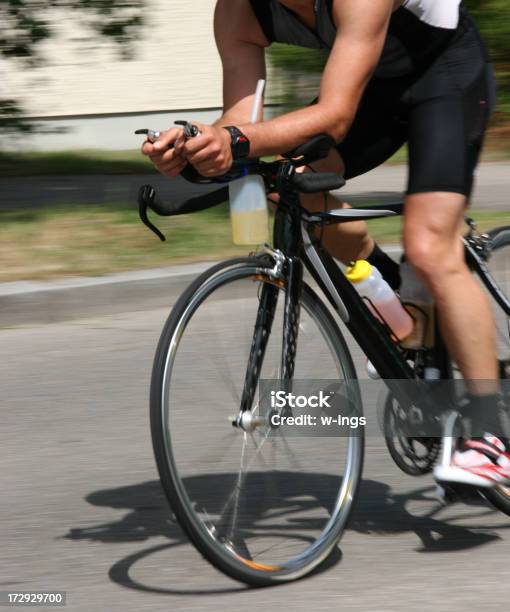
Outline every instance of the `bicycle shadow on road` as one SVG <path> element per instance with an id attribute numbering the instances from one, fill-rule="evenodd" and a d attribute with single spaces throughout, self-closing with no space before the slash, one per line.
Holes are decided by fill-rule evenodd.
<path id="1" fill-rule="evenodd" d="M 151 555 L 189 543 L 170 510 L 159 481 L 152 481 L 137 485 L 99 491 L 92 493 L 86 497 L 86 501 L 94 506 L 131 510 L 119 520 L 83 528 L 72 528 L 64 537 L 68 539 L 112 543 L 141 542 L 156 537 L 166 537 L 171 543 L 160 544 L 127 556 L 114 564 L 109 571 L 110 579 L 123 586 L 139 590 L 176 595 L 206 595 L 241 591 L 248 587 L 205 589 L 201 590 L 163 587 L 157 588 L 143 584 L 130 577 L 130 570 L 134 565 Z M 243 496 L 243 507 L 255 508 L 257 513 L 243 513 L 243 529 L 248 533 L 251 525 L 270 513 L 273 520 L 279 520 L 278 526 L 269 528 L 268 535 L 273 536 L 285 531 L 287 522 L 288 531 L 285 536 L 310 544 L 313 540 L 306 532 L 316 528 L 317 522 L 308 517 L 302 520 L 294 518 L 297 512 L 302 511 L 309 513 L 315 508 L 331 507 L 334 503 L 341 479 L 320 474 L 302 474 L 297 482 L 295 473 L 282 472 L 270 474 L 254 472 L 247 475 L 242 487 L 250 493 Z M 237 473 L 206 475 L 184 479 L 188 494 L 195 504 L 206 506 L 209 513 L 215 514 L 235 487 L 238 477 Z M 341 553 L 338 548 L 313 574 L 325 571 L 341 561 Z M 312 498 L 311 489 L 316 494 Z"/>
<path id="2" fill-rule="evenodd" d="M 501 514 L 475 493 L 470 497 L 465 499 L 462 505 L 446 505 L 434 498 L 435 486 L 427 486 L 404 493 L 396 493 L 386 483 L 370 480 L 363 480 L 360 490 L 358 501 L 349 522 L 349 529 L 365 534 L 396 535 L 412 531 L 418 536 L 419 544 L 415 549 L 416 552 L 425 553 L 450 552 L 468 550 L 501 539 L 493 530 L 510 528 L 510 524 L 488 525 L 483 521 Z M 411 502 L 423 504 L 427 511 L 419 515 L 413 513 L 407 508 Z M 446 517 L 438 517 L 444 511 L 450 512 Z M 461 510 L 457 515 L 451 513 L 457 507 Z"/>
<path id="3" fill-rule="evenodd" d="M 244 591 L 246 587 L 207 589 L 192 589 L 167 587 L 171 574 L 165 578 L 165 586 L 160 587 L 144 584 L 129 575 L 134 565 L 154 554 L 187 545 L 188 541 L 170 511 L 159 481 L 151 481 L 134 485 L 92 492 L 85 500 L 95 506 L 130 511 L 118 520 L 88 527 L 72 528 L 64 537 L 68 539 L 110 543 L 144 542 L 156 537 L 166 537 L 169 541 L 130 554 L 116 562 L 110 569 L 109 574 L 111 580 L 125 587 L 155 593 L 177 595 L 206 595 Z M 426 515 L 416 516 L 407 509 L 409 502 L 429 500 L 433 487 L 425 487 L 406 493 L 395 493 L 386 483 L 365 479 L 347 529 L 365 534 L 394 535 L 413 531 L 421 542 L 416 552 L 442 552 L 466 550 L 500 539 L 494 532 L 495 526 L 484 526 L 483 520 L 496 514 L 486 504 L 445 520 L 437 518 L 443 506 L 432 503 Z M 253 497 L 248 494 L 247 505 L 257 510 L 248 517 L 244 529 L 269 513 L 277 519 L 276 533 L 286 532 L 291 537 L 299 537 L 306 541 L 321 523 L 309 516 L 315 510 L 331 507 L 339 487 L 339 477 L 324 474 L 304 473 L 297 480 L 294 473 L 280 472 L 272 475 L 272 495 L 267 495 L 262 474 L 254 473 L 249 475 Z M 238 474 L 211 474 L 186 479 L 186 486 L 191 498 L 204 501 L 213 491 L 215 499 L 223 499 L 231 491 Z M 341 550 L 337 550 L 316 572 L 323 572 L 337 565 L 341 560 Z M 450 524 L 454 519 L 462 524 Z M 474 519 L 475 525 L 465 524 Z M 498 525 L 498 529 L 510 526 Z M 257 504 L 253 504 L 256 495 Z"/>

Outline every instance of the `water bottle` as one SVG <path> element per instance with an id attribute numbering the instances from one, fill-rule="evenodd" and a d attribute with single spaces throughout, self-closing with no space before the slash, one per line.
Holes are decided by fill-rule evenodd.
<path id="1" fill-rule="evenodd" d="M 411 266 L 407 261 L 403 261 L 400 266 L 401 286 L 399 291 L 401 302 L 412 317 L 414 321 L 414 328 L 411 334 L 402 342 L 402 346 L 409 349 L 430 348 L 434 345 L 434 306 L 433 299 L 423 282 L 418 277 Z"/>
<path id="2" fill-rule="evenodd" d="M 263 180 L 260 176 L 247 176 L 229 183 L 229 193 L 233 242 L 237 245 L 253 245 L 266 243 L 268 239 L 268 217 L 266 192 Z"/>
<path id="3" fill-rule="evenodd" d="M 269 219 L 268 215 L 266 191 L 263 179 L 259 176 L 246 176 L 229 183 L 229 195 L 233 242 L 237 245 L 251 245 L 262 244 L 268 241 L 268 225 Z M 260 79 L 257 86 L 251 119 L 252 124 L 257 121 L 265 85 L 265 81 Z"/>
<path id="4" fill-rule="evenodd" d="M 396 337 L 401 341 L 413 331 L 414 324 L 412 318 L 402 305 L 397 296 L 376 268 L 366 261 L 360 260 L 347 269 L 346 277 L 354 286 L 360 295 L 368 299 L 368 306 L 376 317 L 386 323 Z"/>

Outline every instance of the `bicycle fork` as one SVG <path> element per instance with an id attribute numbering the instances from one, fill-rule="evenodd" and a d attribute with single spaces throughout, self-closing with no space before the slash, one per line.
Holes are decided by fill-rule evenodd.
<path id="1" fill-rule="evenodd" d="M 300 300 L 302 288 L 303 276 L 303 265 L 300 259 L 296 257 L 288 259 L 287 266 L 287 288 L 285 296 L 284 322 L 282 348 L 282 353 L 280 373 L 280 378 L 283 390 L 287 392 L 291 391 L 292 380 L 294 375 L 296 354 L 298 338 L 300 317 Z"/>
<path id="2" fill-rule="evenodd" d="M 259 302 L 242 395 L 239 416 L 233 421 L 233 425 L 250 432 L 259 426 L 267 424 L 265 416 L 255 417 L 252 412 L 257 387 L 274 321 L 281 281 L 276 281 L 275 284 L 263 281 Z M 303 278 L 303 265 L 300 258 L 287 258 L 285 265 L 284 281 L 286 290 L 285 297 L 283 323 L 283 335 L 279 377 L 279 388 L 287 392 L 291 390 L 292 379 L 294 375 L 300 317 L 300 300 Z"/>

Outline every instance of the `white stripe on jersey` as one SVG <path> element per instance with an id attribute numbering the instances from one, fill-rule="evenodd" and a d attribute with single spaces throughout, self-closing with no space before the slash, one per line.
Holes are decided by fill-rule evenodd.
<path id="1" fill-rule="evenodd" d="M 422 21 L 432 26 L 447 29 L 456 29 L 459 21 L 459 7 L 462 0 L 405 0 L 402 6 L 416 15 Z"/>

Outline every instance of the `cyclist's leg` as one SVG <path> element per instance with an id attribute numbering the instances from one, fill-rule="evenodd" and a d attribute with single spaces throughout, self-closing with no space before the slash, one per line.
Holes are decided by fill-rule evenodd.
<path id="1" fill-rule="evenodd" d="M 460 238 L 467 197 L 461 194 L 446 192 L 435 192 L 410 194 L 406 201 L 404 228 L 404 244 L 407 258 L 426 283 L 437 304 L 441 331 L 449 351 L 468 383 L 472 393 L 484 395 L 498 392 L 498 372 L 496 356 L 495 331 L 492 310 L 485 294 L 465 263 L 463 245 Z"/>
<path id="2" fill-rule="evenodd" d="M 447 465 L 442 463 L 434 468 L 434 475 L 438 481 L 486 487 L 510 483 L 510 456 L 501 438 L 505 436 L 504 422 L 500 418 L 498 399 L 499 387 L 494 324 L 490 306 L 485 295 L 470 273 L 465 263 L 460 238 L 460 227 L 465 206 L 472 190 L 473 176 L 494 99 L 494 89 L 483 45 L 475 26 L 465 17 L 455 38 L 443 54 L 411 88 L 409 98 L 409 185 L 404 224 L 404 241 L 409 260 L 428 286 L 437 304 L 441 329 L 450 353 L 459 366 L 468 386 L 469 402 L 461 408 L 471 423 L 471 434 L 474 439 L 465 441 Z"/>
<path id="3" fill-rule="evenodd" d="M 410 175 L 404 226 L 404 245 L 410 262 L 428 286 L 437 304 L 441 328 L 448 348 L 469 384 L 470 391 L 476 395 L 487 395 L 497 392 L 498 376 L 495 342 L 495 330 L 491 308 L 487 298 L 465 264 L 460 235 L 465 208 L 472 188 L 473 176 L 490 110 L 487 72 L 483 69 L 466 91 L 429 99 L 415 106 L 410 113 L 409 144 Z"/>

